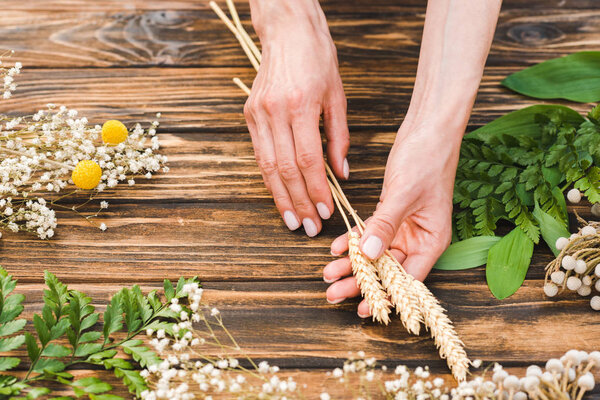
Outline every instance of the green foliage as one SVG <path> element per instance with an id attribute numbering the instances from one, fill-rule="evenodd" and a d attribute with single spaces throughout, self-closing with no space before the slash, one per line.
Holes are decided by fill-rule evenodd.
<path id="1" fill-rule="evenodd" d="M 501 239 L 499 236 L 479 236 L 463 240 L 450 245 L 435 264 L 434 268 L 441 270 L 460 270 L 478 267 L 486 263 L 488 252 L 491 247 Z"/>
<path id="2" fill-rule="evenodd" d="M 127 387 L 131 393 L 137 395 L 147 388 L 146 382 L 136 369 L 144 368 L 162 361 L 156 353 L 144 345 L 143 341 L 134 337 L 149 328 L 160 328 L 172 335 L 175 314 L 168 307 L 170 299 L 183 297 L 182 286 L 197 279 L 180 279 L 175 287 L 165 280 L 168 301 L 161 301 L 155 290 L 144 296 L 139 286 L 122 289 L 111 298 L 101 322 L 90 297 L 78 291 L 71 290 L 47 270 L 44 275 L 47 288 L 44 292 L 41 314 L 33 314 L 32 323 L 35 333 L 23 332 L 27 320 L 17 319 L 23 310 L 24 295 L 12 294 L 17 282 L 0 266 L 0 353 L 9 353 L 25 345 L 30 366 L 25 376 L 0 375 L 0 398 L 33 399 L 50 394 L 55 384 L 45 386 L 45 383 L 58 382 L 70 387 L 75 398 L 88 398 L 92 400 L 115 400 L 123 398 L 110 394 L 112 386 L 95 377 L 76 380 L 66 370 L 75 365 L 88 364 L 96 365 L 112 371 Z M 0 371 L 9 371 L 21 364 L 20 357 L 0 357 Z M 132 357 L 128 359 L 115 357 L 119 350 Z M 66 346 L 55 341 L 69 342 Z"/>
<path id="3" fill-rule="evenodd" d="M 543 99 L 555 99 L 559 98 L 584 103 L 600 101 L 600 52 L 593 51 L 575 53 L 562 57 L 549 60 L 512 74 L 502 81 L 503 85 L 517 92 L 531 97 Z"/>
<path id="4" fill-rule="evenodd" d="M 595 165 L 600 165 L 600 126 L 594 116 L 600 116 L 600 111 L 597 106 L 585 120 L 574 111 L 562 106 L 533 106 L 506 115 L 466 136 L 461 149 L 461 156 L 457 171 L 454 202 L 460 209 L 454 216 L 454 230 L 460 239 L 493 235 L 500 219 L 516 224 L 535 244 L 540 240 L 540 219 L 533 215 L 534 204 L 538 204 L 541 211 L 566 228 L 567 219 L 562 191 L 558 187 L 566 188 L 572 185 L 580 190 L 593 202 L 600 202 L 600 169 Z"/>

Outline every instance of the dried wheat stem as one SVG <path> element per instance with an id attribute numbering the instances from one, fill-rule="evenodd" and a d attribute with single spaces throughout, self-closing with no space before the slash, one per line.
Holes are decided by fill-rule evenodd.
<path id="1" fill-rule="evenodd" d="M 415 335 L 419 335 L 422 316 L 418 301 L 411 286 L 411 281 L 406 274 L 401 271 L 391 257 L 385 254 L 374 262 L 383 286 L 389 295 L 392 303 L 396 308 L 396 312 L 400 314 L 400 318 L 404 326 L 408 332 Z"/>
<path id="2" fill-rule="evenodd" d="M 226 0 L 228 7 L 234 23 L 236 27 L 245 41 L 248 45 L 254 56 L 260 64 L 261 61 L 261 53 L 241 23 L 240 19 L 234 4 L 233 0 Z"/>
<path id="3" fill-rule="evenodd" d="M 354 276 L 355 276 L 362 295 L 370 306 L 370 310 L 374 320 L 387 325 L 390 321 L 389 317 L 391 305 L 387 297 L 388 297 L 378 278 L 375 267 L 360 251 L 359 246 L 359 236 L 357 232 L 349 232 L 349 256 L 351 263 Z"/>
<path id="4" fill-rule="evenodd" d="M 257 72 L 259 68 L 259 63 L 256 58 L 252 52 L 245 39 L 229 18 L 226 15 L 223 11 L 214 1 L 210 1 L 209 4 L 210 6 L 217 15 L 225 24 L 235 36 L 240 44 L 246 55 L 252 64 Z"/>
<path id="5" fill-rule="evenodd" d="M 250 88 L 239 79 L 240 78 L 235 77 L 234 76 L 233 81 L 241 90 L 245 92 L 247 96 L 250 96 L 251 92 Z"/>

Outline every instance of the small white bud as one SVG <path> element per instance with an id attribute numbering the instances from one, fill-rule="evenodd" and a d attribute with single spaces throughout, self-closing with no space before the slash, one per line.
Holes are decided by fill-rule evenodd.
<path id="1" fill-rule="evenodd" d="M 572 270 L 575 268 L 576 264 L 576 259 L 573 257 L 569 255 L 565 255 L 567 256 L 564 256 L 561 262 L 562 266 L 565 270 Z"/>
<path id="2" fill-rule="evenodd" d="M 576 263 L 574 270 L 576 273 L 581 274 L 585 273 L 587 270 L 587 265 L 585 261 L 583 260 L 577 260 Z"/>
<path id="3" fill-rule="evenodd" d="M 539 366 L 535 365 L 530 365 L 527 369 L 526 374 L 529 378 L 529 376 L 534 377 L 538 377 L 538 378 L 542 375 L 543 371 L 542 370 Z"/>
<path id="4" fill-rule="evenodd" d="M 582 196 L 581 192 L 577 189 L 573 188 L 567 193 L 567 199 L 572 203 L 579 203 L 581 200 Z"/>
<path id="5" fill-rule="evenodd" d="M 594 376 L 589 372 L 579 378 L 577 382 L 577 385 L 582 389 L 586 391 L 590 391 L 594 388 L 595 384 Z"/>
<path id="6" fill-rule="evenodd" d="M 559 359 L 554 358 L 547 360 L 545 368 L 550 372 L 558 373 L 562 373 L 564 367 L 562 363 Z"/>
<path id="7" fill-rule="evenodd" d="M 600 203 L 596 203 L 591 207 L 591 211 L 592 215 L 597 216 L 595 217 L 600 217 Z"/>
<path id="8" fill-rule="evenodd" d="M 587 286 L 591 286 L 592 284 L 592 277 L 588 275 L 585 275 L 582 279 L 582 284 Z"/>
<path id="9" fill-rule="evenodd" d="M 596 235 L 597 233 L 596 229 L 592 226 L 589 225 L 582 228 L 580 234 L 583 236 Z"/>
<path id="10" fill-rule="evenodd" d="M 568 278 L 567 281 L 566 285 L 569 290 L 574 291 L 578 290 L 581 286 L 582 284 L 581 280 L 578 277 L 572 276 Z"/>
<path id="11" fill-rule="evenodd" d="M 513 399 L 516 400 L 528 400 L 528 395 L 525 393 L 521 391 L 515 393 Z"/>
<path id="12" fill-rule="evenodd" d="M 569 239 L 565 237 L 559 237 L 556 241 L 555 245 L 556 249 L 560 250 L 564 249 L 569 242 Z"/>
<path id="13" fill-rule="evenodd" d="M 577 291 L 578 294 L 583 297 L 590 295 L 592 290 L 590 286 L 586 285 L 582 285 Z"/>
<path id="14" fill-rule="evenodd" d="M 510 375 L 504 379 L 503 384 L 506 389 L 511 390 L 516 390 L 518 389 L 520 384 L 519 380 L 516 376 L 512 375 Z"/>
<path id="15" fill-rule="evenodd" d="M 593 296 L 590 301 L 590 305 L 592 309 L 596 311 L 600 311 L 600 296 Z"/>
<path id="16" fill-rule="evenodd" d="M 558 288 L 555 284 L 551 283 L 546 283 L 544 286 L 544 292 L 548 297 L 552 297 L 556 296 L 558 292 Z"/>
<path id="17" fill-rule="evenodd" d="M 570 235 L 569 240 L 570 241 L 572 241 L 580 237 L 581 236 L 577 233 L 574 233 Z"/>
<path id="18" fill-rule="evenodd" d="M 565 272 L 560 270 L 558 271 L 556 271 L 551 274 L 551 281 L 556 284 L 558 285 L 562 285 L 564 281 L 565 277 Z"/>

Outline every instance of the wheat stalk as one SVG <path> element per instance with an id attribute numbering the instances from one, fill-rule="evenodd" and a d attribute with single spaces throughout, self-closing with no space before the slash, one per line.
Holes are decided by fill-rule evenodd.
<path id="1" fill-rule="evenodd" d="M 349 257 L 351 261 L 353 273 L 363 296 L 369 304 L 373 319 L 387 325 L 390 321 L 389 315 L 391 306 L 394 306 L 408 332 L 417 335 L 420 331 L 421 321 L 428 328 L 439 352 L 441 358 L 446 359 L 454 377 L 459 381 L 465 380 L 470 363 L 462 343 L 444 309 L 425 285 L 408 274 L 388 249 L 378 260 L 370 261 L 359 250 L 359 240 L 365 223 L 351 206 L 329 166 L 325 164 L 329 177 L 328 181 L 334 201 L 342 216 L 348 230 Z M 241 24 L 232 0 L 226 0 L 234 21 L 232 22 L 214 1 L 209 2 L 211 7 L 237 38 L 254 68 L 258 70 L 261 59 L 260 52 Z M 236 76 L 233 82 L 249 96 L 251 90 Z M 353 231 L 343 208 L 352 216 L 360 233 Z"/>

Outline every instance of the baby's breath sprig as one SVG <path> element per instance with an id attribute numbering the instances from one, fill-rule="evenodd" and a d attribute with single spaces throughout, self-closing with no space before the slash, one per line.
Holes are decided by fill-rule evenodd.
<path id="1" fill-rule="evenodd" d="M 98 194 L 123 182 L 134 185 L 136 175 L 151 178 L 152 174 L 161 170 L 167 172 L 166 157 L 156 152 L 160 147 L 156 131 L 159 125 L 158 121 L 152 122 L 150 128 L 145 131 L 138 123 L 130 132 L 121 121 L 111 120 L 102 125 L 90 126 L 86 117 L 78 117 L 78 111 L 48 103 L 47 108 L 30 115 L 13 118 L 0 115 L 0 202 L 0 230 L 32 232 L 42 239 L 51 238 L 57 225 L 55 208 L 65 208 L 81 215 L 79 209 Z M 4 99 L 10 98 L 16 87 L 15 78 L 21 71 L 21 64 L 17 62 L 13 67 L 5 67 L 0 55 L 0 78 L 4 80 Z M 87 191 L 89 199 L 82 204 L 75 206 L 63 206 L 59 202 L 82 191 Z M 85 217 L 89 221 L 99 213 Z M 106 229 L 105 224 L 99 224 L 99 229 Z"/>

